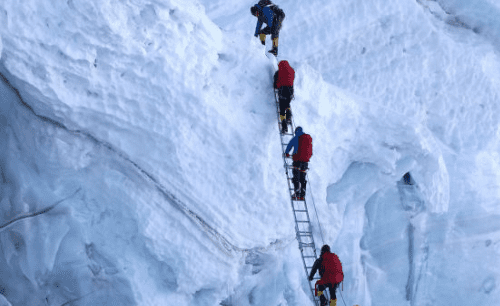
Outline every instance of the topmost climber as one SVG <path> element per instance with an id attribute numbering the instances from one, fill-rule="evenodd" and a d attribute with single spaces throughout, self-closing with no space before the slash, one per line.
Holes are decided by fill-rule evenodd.
<path id="1" fill-rule="evenodd" d="M 277 56 L 278 52 L 278 44 L 279 32 L 281 28 L 282 22 L 285 17 L 283 10 L 269 0 L 260 0 L 257 4 L 251 7 L 251 14 L 258 18 L 257 24 L 254 36 L 256 37 L 260 35 L 261 44 L 265 45 L 266 35 L 272 34 L 273 48 L 269 52 L 276 56 Z M 261 30 L 263 22 L 268 26 Z"/>

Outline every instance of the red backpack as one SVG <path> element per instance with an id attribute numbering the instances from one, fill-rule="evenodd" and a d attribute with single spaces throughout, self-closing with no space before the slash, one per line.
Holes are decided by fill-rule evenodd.
<path id="1" fill-rule="evenodd" d="M 279 69 L 277 73 L 277 80 L 275 81 L 276 85 L 275 88 L 279 88 L 283 86 L 288 86 L 293 88 L 295 72 L 293 68 L 289 65 L 288 61 L 284 60 L 280 61 L 278 65 Z"/>
<path id="2" fill-rule="evenodd" d="M 293 161 L 309 162 L 310 159 L 313 153 L 312 152 L 312 139 L 310 135 L 308 134 L 304 134 L 299 137 L 299 141 L 297 153 L 293 155 Z"/>
<path id="3" fill-rule="evenodd" d="M 343 280 L 344 277 L 342 269 L 342 265 L 337 255 L 333 253 L 326 253 L 322 255 L 323 260 L 322 264 L 325 270 L 325 271 L 321 280 L 324 285 L 328 283 L 332 284 L 339 283 Z"/>

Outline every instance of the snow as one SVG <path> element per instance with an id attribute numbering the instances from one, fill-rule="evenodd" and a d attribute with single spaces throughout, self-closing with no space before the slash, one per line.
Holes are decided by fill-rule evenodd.
<path id="1" fill-rule="evenodd" d="M 294 223 L 287 194 L 271 86 L 272 70 L 258 39 L 253 38 L 255 18 L 248 14 L 252 1 L 235 2 L 199 0 L 69 1 L 61 3 L 27 0 L 20 7 L 16 1 L 4 0 L 0 6 L 0 294 L 0 305 L 313 305 L 294 232 Z M 327 242 L 343 263 L 345 278 L 340 305 L 390 305 L 495 305 L 499 299 L 500 215 L 500 128 L 499 121 L 500 65 L 499 53 L 500 7 L 494 0 L 345 1 L 331 4 L 315 0 L 304 2 L 283 0 L 276 3 L 287 13 L 280 36 L 280 59 L 287 59 L 296 72 L 293 120 L 313 137 L 314 153 L 309 170 L 308 204 L 315 203 L 321 228 L 310 206 L 317 248 Z M 401 178 L 409 172 L 411 185 Z"/>

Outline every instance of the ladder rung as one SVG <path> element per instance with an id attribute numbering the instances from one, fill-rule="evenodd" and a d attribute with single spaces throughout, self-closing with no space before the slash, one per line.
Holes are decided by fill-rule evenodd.
<path id="1" fill-rule="evenodd" d="M 302 249 L 303 248 L 314 248 L 314 243 L 304 243 L 300 242 L 299 245 L 300 243 L 299 247 Z"/>
<path id="2" fill-rule="evenodd" d="M 307 247 L 312 248 L 316 247 L 314 245 L 314 242 L 300 242 L 299 240 L 299 244 L 303 247 Z"/>
<path id="3" fill-rule="evenodd" d="M 311 221 L 296 221 L 298 222 L 305 223 L 309 223 Z"/>
<path id="4" fill-rule="evenodd" d="M 298 240 L 299 244 L 314 244 L 313 242 L 309 242 L 305 243 L 307 242 L 302 242 L 300 238 L 302 237 L 302 238 L 305 236 L 298 236 Z M 304 237 L 308 237 L 310 236 L 306 236 Z M 313 247 L 311 246 L 310 246 L 311 248 Z"/>
<path id="5" fill-rule="evenodd" d="M 296 212 L 307 212 L 307 210 L 293 210 Z"/>
<path id="6" fill-rule="evenodd" d="M 307 243 L 299 243 L 301 244 L 300 247 L 303 248 L 310 248 L 314 249 L 313 243 L 310 243 L 310 245 L 304 245 Z"/>

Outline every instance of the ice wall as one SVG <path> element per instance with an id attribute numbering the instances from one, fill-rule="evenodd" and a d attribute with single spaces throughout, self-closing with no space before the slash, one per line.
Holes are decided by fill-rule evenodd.
<path id="1" fill-rule="evenodd" d="M 246 2 L 227 6 L 227 1 L 121 1 L 72 1 L 56 5 L 47 1 L 4 1 L 0 7 L 2 98 L 0 118 L 1 149 L 0 292 L 12 305 L 38 304 L 207 305 L 308 305 L 309 294 L 294 236 L 293 221 L 287 198 L 271 92 L 269 64 L 258 41 L 252 36 L 255 24 Z M 309 201 L 315 200 L 325 238 L 342 260 L 346 277 L 344 295 L 348 304 L 373 305 L 490 305 L 498 300 L 499 251 L 498 220 L 499 161 L 498 90 L 500 83 L 495 2 L 481 1 L 473 11 L 468 1 L 350 1 L 328 5 L 321 1 L 280 1 L 287 15 L 280 40 L 280 55 L 296 68 L 296 98 L 292 103 L 295 121 L 314 137 L 314 156 L 311 161 Z M 315 222 L 313 229 L 320 244 L 320 229 Z M 408 171 L 411 176 L 410 184 L 401 179 Z"/>

